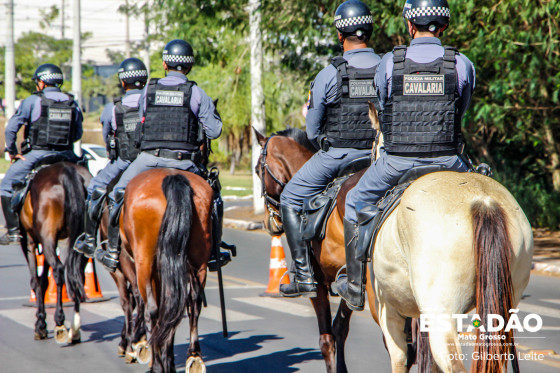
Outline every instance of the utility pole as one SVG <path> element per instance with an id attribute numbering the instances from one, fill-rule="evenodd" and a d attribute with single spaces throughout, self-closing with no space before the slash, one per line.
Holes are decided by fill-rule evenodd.
<path id="1" fill-rule="evenodd" d="M 73 19 L 73 47 L 72 80 L 72 91 L 78 104 L 83 108 L 82 95 L 82 86 L 81 81 L 82 77 L 81 64 L 81 23 L 80 0 L 74 0 Z M 82 156 L 81 149 L 81 140 L 80 140 L 77 147 L 75 147 L 75 151 L 78 156 Z"/>
<path id="2" fill-rule="evenodd" d="M 144 14 L 144 42 L 145 44 L 143 49 L 144 55 L 143 57 L 145 65 L 146 65 L 148 73 L 150 73 L 150 52 L 149 29 L 149 9 L 150 1 L 148 0 L 145 2 L 143 16 Z"/>
<path id="3" fill-rule="evenodd" d="M 6 106 L 5 111 L 6 125 L 9 118 L 11 118 L 15 112 L 14 104 L 15 98 L 15 67 L 14 44 L 14 0 L 7 0 L 6 7 L 6 34 L 5 61 L 5 92 Z"/>
<path id="4" fill-rule="evenodd" d="M 125 25 L 126 29 L 125 34 L 125 57 L 130 59 L 131 55 L 131 48 L 130 37 L 129 16 L 129 10 L 130 12 L 129 5 L 129 1 L 125 0 Z"/>
<path id="5" fill-rule="evenodd" d="M 62 0 L 61 9 L 61 39 L 63 40 L 65 37 L 65 0 Z"/>
<path id="6" fill-rule="evenodd" d="M 249 0 L 250 26 L 250 40 L 251 60 L 250 64 L 251 82 L 251 123 L 254 128 L 262 134 L 266 134 L 264 102 L 264 96 L 262 82 L 262 41 L 260 29 L 261 17 L 261 0 Z M 252 159 L 253 181 L 253 207 L 256 214 L 264 212 L 264 203 L 261 194 L 261 182 L 254 170 L 256 169 L 261 147 L 255 136 L 252 132 Z"/>

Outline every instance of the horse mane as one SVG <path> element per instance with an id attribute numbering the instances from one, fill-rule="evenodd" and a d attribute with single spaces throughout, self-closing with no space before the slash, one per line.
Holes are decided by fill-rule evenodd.
<path id="1" fill-rule="evenodd" d="M 306 132 L 300 129 L 296 128 L 289 128 L 284 130 L 273 133 L 272 137 L 273 136 L 282 136 L 287 137 L 292 139 L 313 153 L 317 152 L 316 148 L 311 142 L 308 138 Z"/>

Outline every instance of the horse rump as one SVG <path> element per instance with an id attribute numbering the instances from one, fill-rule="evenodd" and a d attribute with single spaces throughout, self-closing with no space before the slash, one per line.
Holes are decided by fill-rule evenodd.
<path id="1" fill-rule="evenodd" d="M 499 338 L 482 340 L 480 336 L 480 328 L 477 329 L 477 341 L 475 350 L 482 358 L 472 361 L 471 372 L 499 373 L 507 370 L 505 355 L 509 352 L 508 347 L 514 344 L 513 331 L 504 332 L 503 328 L 498 331 L 489 332 L 487 322 L 488 314 L 497 314 L 503 316 L 506 326 L 509 319 L 509 310 L 513 308 L 513 301 L 514 297 L 510 266 L 510 259 L 513 248 L 510 238 L 506 213 L 500 205 L 493 201 L 479 200 L 472 204 L 471 211 L 474 237 L 473 241 L 477 264 L 476 279 L 476 312 L 481 317 L 486 335 Z M 483 358 L 487 356 L 497 356 L 501 359 Z M 496 341 L 496 343 L 485 343 L 489 341 Z"/>
<path id="2" fill-rule="evenodd" d="M 161 346 L 171 337 L 181 321 L 188 302 L 188 294 L 191 289 L 189 285 L 187 249 L 191 231 L 193 210 L 193 191 L 187 178 L 182 174 L 167 175 L 162 181 L 162 189 L 167 201 L 167 206 L 163 216 L 158 237 L 158 249 L 156 257 L 156 269 L 159 274 L 159 299 L 165 299 L 165 301 L 159 302 L 157 320 L 152 330 L 151 343 L 156 346 Z"/>

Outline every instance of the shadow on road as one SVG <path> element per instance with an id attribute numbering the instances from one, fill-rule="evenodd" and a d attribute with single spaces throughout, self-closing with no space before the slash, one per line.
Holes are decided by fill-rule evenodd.
<path id="1" fill-rule="evenodd" d="M 124 324 L 124 316 L 120 316 L 115 318 L 106 320 L 101 322 L 94 323 L 82 324 L 81 329 L 84 331 L 92 332 L 88 339 L 81 342 L 88 342 L 92 342 L 99 343 L 107 341 L 111 341 L 118 338 L 120 339 L 121 333 L 122 328 Z"/>
<path id="2" fill-rule="evenodd" d="M 320 352 L 314 349 L 294 348 L 252 358 L 244 358 L 239 361 L 227 362 L 209 365 L 209 370 L 213 373 L 248 372 L 278 371 L 279 372 L 294 372 L 300 370 L 290 366 L 311 360 L 323 360 Z M 263 335 L 251 336 L 247 338 L 235 339 L 231 338 L 241 332 L 230 332 L 229 338 L 224 338 L 221 332 L 202 335 L 200 341 L 204 360 L 207 364 L 215 360 L 229 358 L 239 354 L 255 351 L 263 348 L 262 344 L 271 341 L 284 339 L 276 335 Z M 175 345 L 175 358 L 176 368 L 184 368 L 188 349 L 188 343 Z"/>

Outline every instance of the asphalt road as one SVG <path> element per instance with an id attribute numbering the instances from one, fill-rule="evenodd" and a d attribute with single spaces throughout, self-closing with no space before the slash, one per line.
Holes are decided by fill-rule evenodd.
<path id="1" fill-rule="evenodd" d="M 206 289 L 209 306 L 202 311 L 199 327 L 202 351 L 209 372 L 325 372 L 324 363 L 318 348 L 318 330 L 313 311 L 308 300 L 259 297 L 267 286 L 270 245 L 270 237 L 264 233 L 248 232 L 226 229 L 224 239 L 238 246 L 238 257 L 224 269 L 230 337 L 222 337 L 216 276 L 210 275 Z M 29 278 L 27 266 L 20 249 L 14 246 L 0 247 L 0 372 L 146 372 L 146 365 L 126 365 L 116 354 L 123 318 L 118 301 L 115 287 L 107 273 L 99 267 L 100 283 L 103 294 L 111 299 L 105 302 L 84 304 L 82 308 L 82 344 L 62 347 L 52 339 L 53 309 L 48 310 L 49 340 L 33 341 L 34 308 L 21 306 L 29 300 Z M 531 312 L 538 313 L 543 318 L 543 329 L 529 338 L 518 338 L 519 350 L 524 353 L 551 353 L 547 350 L 560 351 L 560 278 L 533 276 L 521 305 L 521 315 Z M 373 321 L 367 311 L 353 315 L 346 351 L 349 372 L 390 372 L 389 359 L 383 345 L 380 329 Z M 521 361 L 521 367 L 523 372 L 540 373 L 556 372 L 560 370 L 560 358 L 548 355 L 541 361 Z M 176 364 L 179 372 L 183 371 L 188 344 L 188 323 L 184 322 L 177 332 L 175 342 Z M 72 308 L 66 308 L 67 324 L 71 318 Z M 334 298 L 333 313 L 339 299 Z"/>

